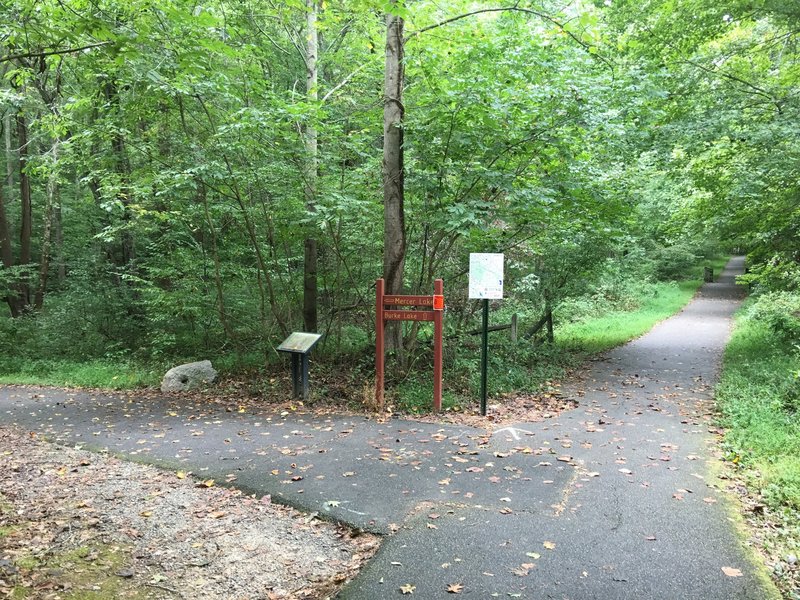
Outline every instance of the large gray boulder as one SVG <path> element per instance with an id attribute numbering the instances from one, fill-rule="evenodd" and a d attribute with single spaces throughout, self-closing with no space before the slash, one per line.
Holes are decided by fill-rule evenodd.
<path id="1" fill-rule="evenodd" d="M 174 367 L 167 372 L 162 380 L 161 387 L 161 392 L 173 392 L 191 390 L 214 381 L 217 375 L 217 371 L 212 366 L 210 360 L 204 360 Z"/>

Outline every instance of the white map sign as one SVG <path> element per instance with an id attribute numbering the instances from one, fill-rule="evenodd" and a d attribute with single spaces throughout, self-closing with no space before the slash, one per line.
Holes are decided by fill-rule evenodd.
<path id="1" fill-rule="evenodd" d="M 469 287 L 468 298 L 473 299 L 503 299 L 504 253 L 471 253 L 469 267 Z"/>

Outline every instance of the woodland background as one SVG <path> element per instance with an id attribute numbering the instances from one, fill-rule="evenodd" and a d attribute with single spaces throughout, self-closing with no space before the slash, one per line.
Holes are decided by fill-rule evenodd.
<path id="1" fill-rule="evenodd" d="M 524 329 L 552 308 L 563 325 L 613 310 L 628 310 L 665 293 L 721 252 L 749 253 L 749 283 L 765 300 L 754 309 L 762 320 L 795 341 L 800 327 L 799 56 L 800 7 L 792 1 L 734 0 L 722 8 L 712 0 L 501 3 L 367 0 L 255 2 L 163 0 L 17 0 L 0 6 L 0 111 L 4 151 L 0 155 L 0 294 L 7 308 L 0 320 L 0 373 L 46 372 L 68 362 L 90 364 L 129 383 L 120 366 L 157 365 L 140 377 L 149 382 L 163 365 L 206 356 L 231 372 L 279 361 L 273 347 L 291 330 L 317 330 L 326 334 L 317 359 L 337 370 L 343 363 L 360 379 L 371 372 L 375 278 L 386 276 L 388 290 L 430 294 L 433 278 L 444 278 L 447 304 L 448 369 L 468 377 L 476 356 L 470 347 L 476 304 L 465 300 L 469 252 L 505 252 L 507 300 L 494 306 L 496 322 L 518 312 Z M 393 342 L 400 376 L 429 350 L 430 331 L 413 326 Z M 509 356 L 547 371 L 549 349 L 528 345 L 497 355 L 501 365 Z M 497 385 L 512 390 L 530 380 L 528 374 Z"/>

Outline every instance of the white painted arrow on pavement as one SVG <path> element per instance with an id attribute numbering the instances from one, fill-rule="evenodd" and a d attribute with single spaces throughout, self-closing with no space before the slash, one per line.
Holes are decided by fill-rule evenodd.
<path id="1" fill-rule="evenodd" d="M 519 428 L 509 426 L 497 430 L 493 432 L 493 436 L 502 432 L 509 432 L 512 436 L 514 440 L 520 440 L 520 433 L 530 435 L 534 435 L 534 432 Z"/>

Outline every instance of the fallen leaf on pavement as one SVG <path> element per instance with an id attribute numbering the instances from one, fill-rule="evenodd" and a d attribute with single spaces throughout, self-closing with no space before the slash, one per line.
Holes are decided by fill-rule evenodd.
<path id="1" fill-rule="evenodd" d="M 408 594 L 413 594 L 416 588 L 416 586 L 410 584 L 406 584 L 400 587 L 400 589 L 401 593 L 405 595 Z"/>
<path id="2" fill-rule="evenodd" d="M 741 570 L 735 568 L 729 567 L 722 567 L 722 570 L 724 574 L 730 577 L 739 577 L 743 576 L 743 574 Z"/>
<path id="3" fill-rule="evenodd" d="M 464 586 L 462 584 L 458 583 L 449 584 L 446 590 L 449 593 L 457 594 L 462 592 Z"/>
<path id="4" fill-rule="evenodd" d="M 556 545 L 554 542 L 549 541 L 545 541 L 543 544 L 543 546 L 547 549 L 551 550 L 555 549 Z"/>

